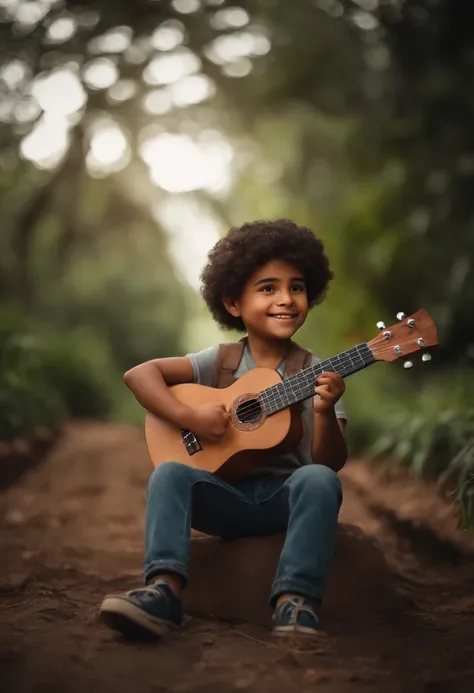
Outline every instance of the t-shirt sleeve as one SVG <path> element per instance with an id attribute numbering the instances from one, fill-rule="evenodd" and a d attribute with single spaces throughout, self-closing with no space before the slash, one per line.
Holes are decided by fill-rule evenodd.
<path id="1" fill-rule="evenodd" d="M 219 346 L 213 346 L 198 352 L 185 354 L 186 356 L 191 362 L 193 370 L 194 383 L 212 387 L 213 379 L 213 374 L 214 364 L 218 354 Z"/>
<path id="2" fill-rule="evenodd" d="M 336 415 L 337 419 L 343 419 L 347 421 L 347 417 L 346 410 L 343 400 L 341 397 L 336 404 L 334 408 Z M 313 365 L 316 365 L 321 362 L 321 359 L 313 356 Z"/>

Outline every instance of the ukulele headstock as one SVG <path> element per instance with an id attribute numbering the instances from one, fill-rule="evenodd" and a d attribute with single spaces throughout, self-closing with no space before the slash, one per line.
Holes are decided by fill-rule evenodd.
<path id="1" fill-rule="evenodd" d="M 435 323 L 425 309 L 421 309 L 411 315 L 406 316 L 402 313 L 396 314 L 399 322 L 387 328 L 382 321 L 376 324 L 381 333 L 379 335 L 367 343 L 372 352 L 375 360 L 390 362 L 426 348 L 438 345 L 437 330 Z M 424 353 L 422 359 L 426 361 L 432 358 L 428 353 Z M 411 362 L 407 361 L 404 367 L 411 367 Z"/>

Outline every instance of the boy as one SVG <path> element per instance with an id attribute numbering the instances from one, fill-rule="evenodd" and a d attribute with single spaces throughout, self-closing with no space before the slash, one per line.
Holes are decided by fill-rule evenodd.
<path id="1" fill-rule="evenodd" d="M 181 594 L 187 582 L 191 527 L 208 534 L 229 538 L 287 532 L 269 601 L 274 606 L 273 631 L 276 635 L 298 634 L 311 636 L 318 631 L 317 609 L 321 602 L 332 560 L 334 539 L 342 493 L 337 473 L 348 458 L 344 433 L 345 413 L 340 399 L 345 387 L 341 376 L 328 371 L 319 376 L 315 389 L 316 397 L 302 404 L 303 435 L 296 450 L 269 458 L 243 481 L 229 485 L 213 474 L 170 461 L 155 467 L 147 489 L 144 587 L 104 598 L 100 611 L 104 624 L 125 634 L 161 636 L 182 622 Z M 285 360 L 293 346 L 292 337 L 305 321 L 310 308 L 323 298 L 332 274 L 322 244 L 309 230 L 284 219 L 272 222 L 258 221 L 234 228 L 212 248 L 202 276 L 202 295 L 218 325 L 246 333 L 241 361 L 234 374 L 237 378 L 252 367 L 270 367 L 285 375 Z M 160 359 L 142 364 L 125 373 L 124 381 L 145 409 L 207 440 L 218 442 L 227 430 L 228 418 L 224 405 L 208 404 L 194 409 L 175 400 L 167 386 L 189 382 L 211 385 L 218 347 L 182 357 Z"/>

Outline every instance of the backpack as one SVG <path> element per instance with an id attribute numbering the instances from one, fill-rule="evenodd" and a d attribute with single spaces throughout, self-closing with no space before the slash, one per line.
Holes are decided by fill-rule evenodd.
<path id="1" fill-rule="evenodd" d="M 240 363 L 244 350 L 247 338 L 245 337 L 238 342 L 220 344 L 213 371 L 213 387 L 218 388 L 225 388 L 229 386 L 237 380 L 234 375 Z M 292 346 L 286 359 L 284 372 L 286 377 L 295 374 L 312 363 L 312 352 L 303 348 L 292 342 Z"/>

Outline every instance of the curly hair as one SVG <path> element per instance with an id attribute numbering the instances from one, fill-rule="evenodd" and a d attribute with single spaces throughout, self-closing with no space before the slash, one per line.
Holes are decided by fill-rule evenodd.
<path id="1" fill-rule="evenodd" d="M 272 260 L 281 259 L 297 267 L 305 277 L 309 308 L 321 302 L 325 295 L 329 283 L 333 276 L 322 242 L 307 228 L 285 219 L 272 221 L 261 220 L 247 223 L 231 229 L 226 236 L 218 241 L 208 254 L 208 262 L 201 274 L 201 293 L 215 321 L 224 329 L 234 329 L 245 333 L 245 326 L 241 318 L 230 315 L 223 304 L 223 297 L 238 300 L 249 277 L 260 267 Z"/>

